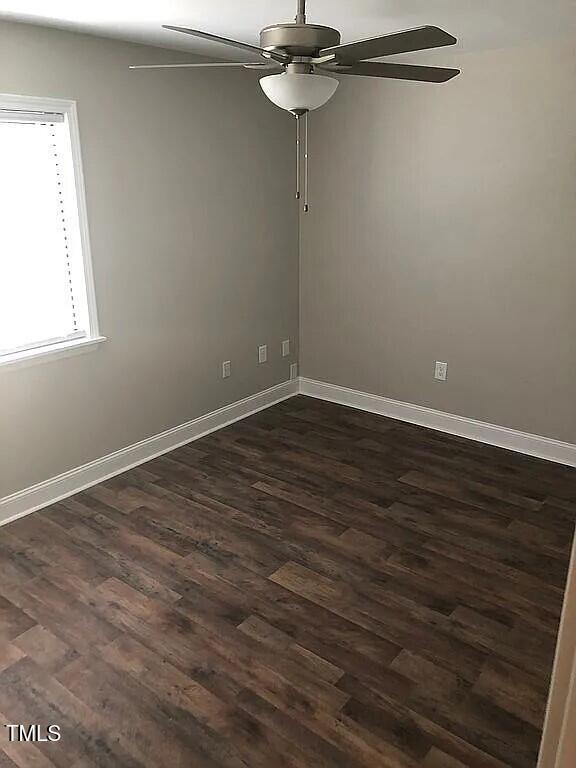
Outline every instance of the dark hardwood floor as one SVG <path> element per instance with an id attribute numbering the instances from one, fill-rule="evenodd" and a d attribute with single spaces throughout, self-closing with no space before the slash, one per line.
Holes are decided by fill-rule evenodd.
<path id="1" fill-rule="evenodd" d="M 241 768 L 535 768 L 576 512 L 576 470 L 300 396 L 0 529 L 0 722 L 62 726 L 62 739 L 52 743 L 9 743 L 5 729 L 0 744 L 0 768 L 120 768 Z"/>

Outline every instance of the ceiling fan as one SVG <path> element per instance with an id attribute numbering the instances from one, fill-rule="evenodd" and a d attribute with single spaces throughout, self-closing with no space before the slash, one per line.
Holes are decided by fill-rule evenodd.
<path id="1" fill-rule="evenodd" d="M 306 23 L 306 0 L 297 0 L 297 13 L 294 23 L 273 25 L 264 28 L 260 34 L 260 47 L 187 27 L 164 25 L 165 29 L 189 35 L 247 51 L 261 58 L 251 62 L 224 62 L 135 65 L 130 69 L 219 68 L 234 67 L 260 70 L 277 69 L 283 72 L 265 76 L 260 79 L 262 90 L 273 103 L 295 115 L 297 126 L 297 187 L 296 198 L 300 199 L 300 116 L 305 117 L 304 150 L 304 210 L 308 212 L 308 112 L 324 105 L 334 95 L 339 83 L 337 79 L 317 72 L 346 75 L 405 80 L 435 83 L 444 83 L 460 74 L 459 69 L 371 61 L 380 57 L 453 45 L 457 42 L 456 38 L 436 26 L 426 26 L 341 45 L 341 33 L 334 28 Z"/>

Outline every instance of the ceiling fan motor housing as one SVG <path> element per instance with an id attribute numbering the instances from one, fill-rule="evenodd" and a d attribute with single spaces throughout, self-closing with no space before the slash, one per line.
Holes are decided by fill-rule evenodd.
<path id="1" fill-rule="evenodd" d="M 339 45 L 341 41 L 341 36 L 338 30 L 325 26 L 293 23 L 291 24 L 282 24 L 269 26 L 263 29 L 260 34 L 260 44 L 263 49 L 271 51 L 280 50 L 293 56 L 316 57 L 322 49 Z"/>

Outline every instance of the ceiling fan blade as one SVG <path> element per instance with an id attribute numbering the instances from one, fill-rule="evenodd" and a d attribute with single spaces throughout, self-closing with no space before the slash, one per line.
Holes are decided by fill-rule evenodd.
<path id="1" fill-rule="evenodd" d="M 225 67 L 255 69 L 276 69 L 281 65 L 274 63 L 248 62 L 247 63 L 229 62 L 212 62 L 210 63 L 184 63 L 164 64 L 142 65 L 130 65 L 128 69 L 166 69 L 189 68 L 220 68 Z"/>
<path id="2" fill-rule="evenodd" d="M 358 61 L 391 55 L 452 45 L 457 43 L 457 39 L 448 33 L 435 26 L 425 26 L 408 30 L 324 49 L 321 52 L 320 56 L 334 55 L 338 61 Z"/>
<path id="3" fill-rule="evenodd" d="M 436 83 L 446 82 L 460 74 L 460 70 L 456 69 L 390 63 L 372 62 L 358 62 L 350 65 L 327 65 L 319 68 L 328 71 L 338 74 L 385 78 Z"/>
<path id="4" fill-rule="evenodd" d="M 279 62 L 286 63 L 290 62 L 290 56 L 277 51 L 268 51 L 262 48 L 238 41 L 219 36 L 202 31 L 179 26 L 163 25 L 164 29 L 175 31 L 230 46 L 256 53 L 266 58 L 273 59 Z"/>

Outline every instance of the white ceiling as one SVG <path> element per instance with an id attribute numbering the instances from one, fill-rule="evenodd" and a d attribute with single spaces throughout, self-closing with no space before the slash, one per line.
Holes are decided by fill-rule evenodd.
<path id="1" fill-rule="evenodd" d="M 241 52 L 163 30 L 161 24 L 184 25 L 257 44 L 259 30 L 269 24 L 292 21 L 295 13 L 296 0 L 0 0 L 0 17 L 16 20 L 49 25 L 165 47 L 191 51 L 220 58 L 243 60 Z M 437 24 L 459 38 L 462 51 L 482 50 L 522 43 L 558 35 L 568 35 L 576 33 L 576 0 L 347 0 L 308 0 L 308 20 L 312 23 L 328 24 L 341 30 L 344 42 L 426 24 Z"/>

